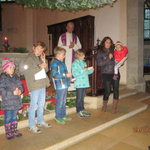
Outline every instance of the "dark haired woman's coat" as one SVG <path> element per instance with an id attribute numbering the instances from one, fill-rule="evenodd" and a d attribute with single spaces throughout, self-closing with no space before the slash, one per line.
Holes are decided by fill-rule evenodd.
<path id="1" fill-rule="evenodd" d="M 113 55 L 113 50 L 111 49 L 109 49 L 109 52 L 104 48 L 98 51 L 96 56 L 97 64 L 100 68 L 101 69 L 101 73 L 104 74 L 114 74 L 114 67 L 115 63 L 114 58 L 110 59 L 109 58 L 109 54 L 112 53 Z"/>

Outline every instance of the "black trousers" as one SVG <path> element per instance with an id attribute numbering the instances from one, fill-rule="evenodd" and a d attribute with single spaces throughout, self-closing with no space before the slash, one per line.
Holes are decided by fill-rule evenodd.
<path id="1" fill-rule="evenodd" d="M 103 75 L 104 90 L 103 100 L 107 101 L 109 97 L 109 95 L 110 95 L 112 90 L 111 89 L 111 85 L 113 85 L 113 98 L 117 100 L 118 98 L 119 100 L 119 85 L 120 77 L 120 73 L 118 73 L 118 77 L 117 80 L 113 80 L 113 73 L 112 75 L 104 74 Z"/>
<path id="2" fill-rule="evenodd" d="M 84 110 L 84 100 L 86 88 L 76 88 L 76 109 L 77 113 Z"/>

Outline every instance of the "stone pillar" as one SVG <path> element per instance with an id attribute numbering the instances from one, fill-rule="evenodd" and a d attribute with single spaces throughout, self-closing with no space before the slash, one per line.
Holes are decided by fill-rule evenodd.
<path id="1" fill-rule="evenodd" d="M 127 0 L 127 44 L 129 51 L 127 65 L 127 87 L 133 89 L 138 89 L 136 90 L 141 91 L 145 92 L 145 81 L 143 77 L 143 49 L 144 45 L 143 40 L 144 40 L 143 31 L 144 11 L 144 1 L 142 0 Z"/>

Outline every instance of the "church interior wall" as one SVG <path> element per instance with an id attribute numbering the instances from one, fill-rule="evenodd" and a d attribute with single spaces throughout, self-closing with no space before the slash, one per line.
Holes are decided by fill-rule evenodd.
<path id="1" fill-rule="evenodd" d="M 126 37 L 127 32 L 126 7 L 126 0 L 117 0 L 117 2 L 112 7 L 108 5 L 96 10 L 90 10 L 82 11 L 82 10 L 75 12 L 70 12 L 55 10 L 43 9 L 39 9 L 23 8 L 22 5 L 14 4 L 2 4 L 2 13 L 3 17 L 2 19 L 3 25 L 3 29 L 0 33 L 0 48 L 3 48 L 3 40 L 4 36 L 8 36 L 8 40 L 10 45 L 10 47 L 20 47 L 18 46 L 26 47 L 31 50 L 32 44 L 33 44 L 38 40 L 44 41 L 48 47 L 49 43 L 49 36 L 47 33 L 47 26 L 53 24 L 84 16 L 87 15 L 91 15 L 95 16 L 95 38 L 94 36 L 95 45 L 98 37 L 101 41 L 104 36 L 109 36 L 113 39 L 114 43 L 118 40 L 120 40 L 125 46 L 127 43 Z M 120 70 L 121 76 L 121 80 L 120 82 L 125 84 L 126 82 L 126 71 L 127 73 L 126 62 L 125 64 Z M 11 28 L 13 33 L 12 33 L 7 29 Z M 51 52 L 47 51 L 47 55 Z M 32 14 L 29 16 L 27 15 Z"/>

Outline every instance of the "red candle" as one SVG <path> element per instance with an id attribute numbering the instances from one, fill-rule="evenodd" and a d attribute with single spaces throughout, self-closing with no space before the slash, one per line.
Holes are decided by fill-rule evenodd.
<path id="1" fill-rule="evenodd" d="M 4 44 L 7 45 L 8 45 L 8 40 L 6 36 L 4 39 Z"/>

